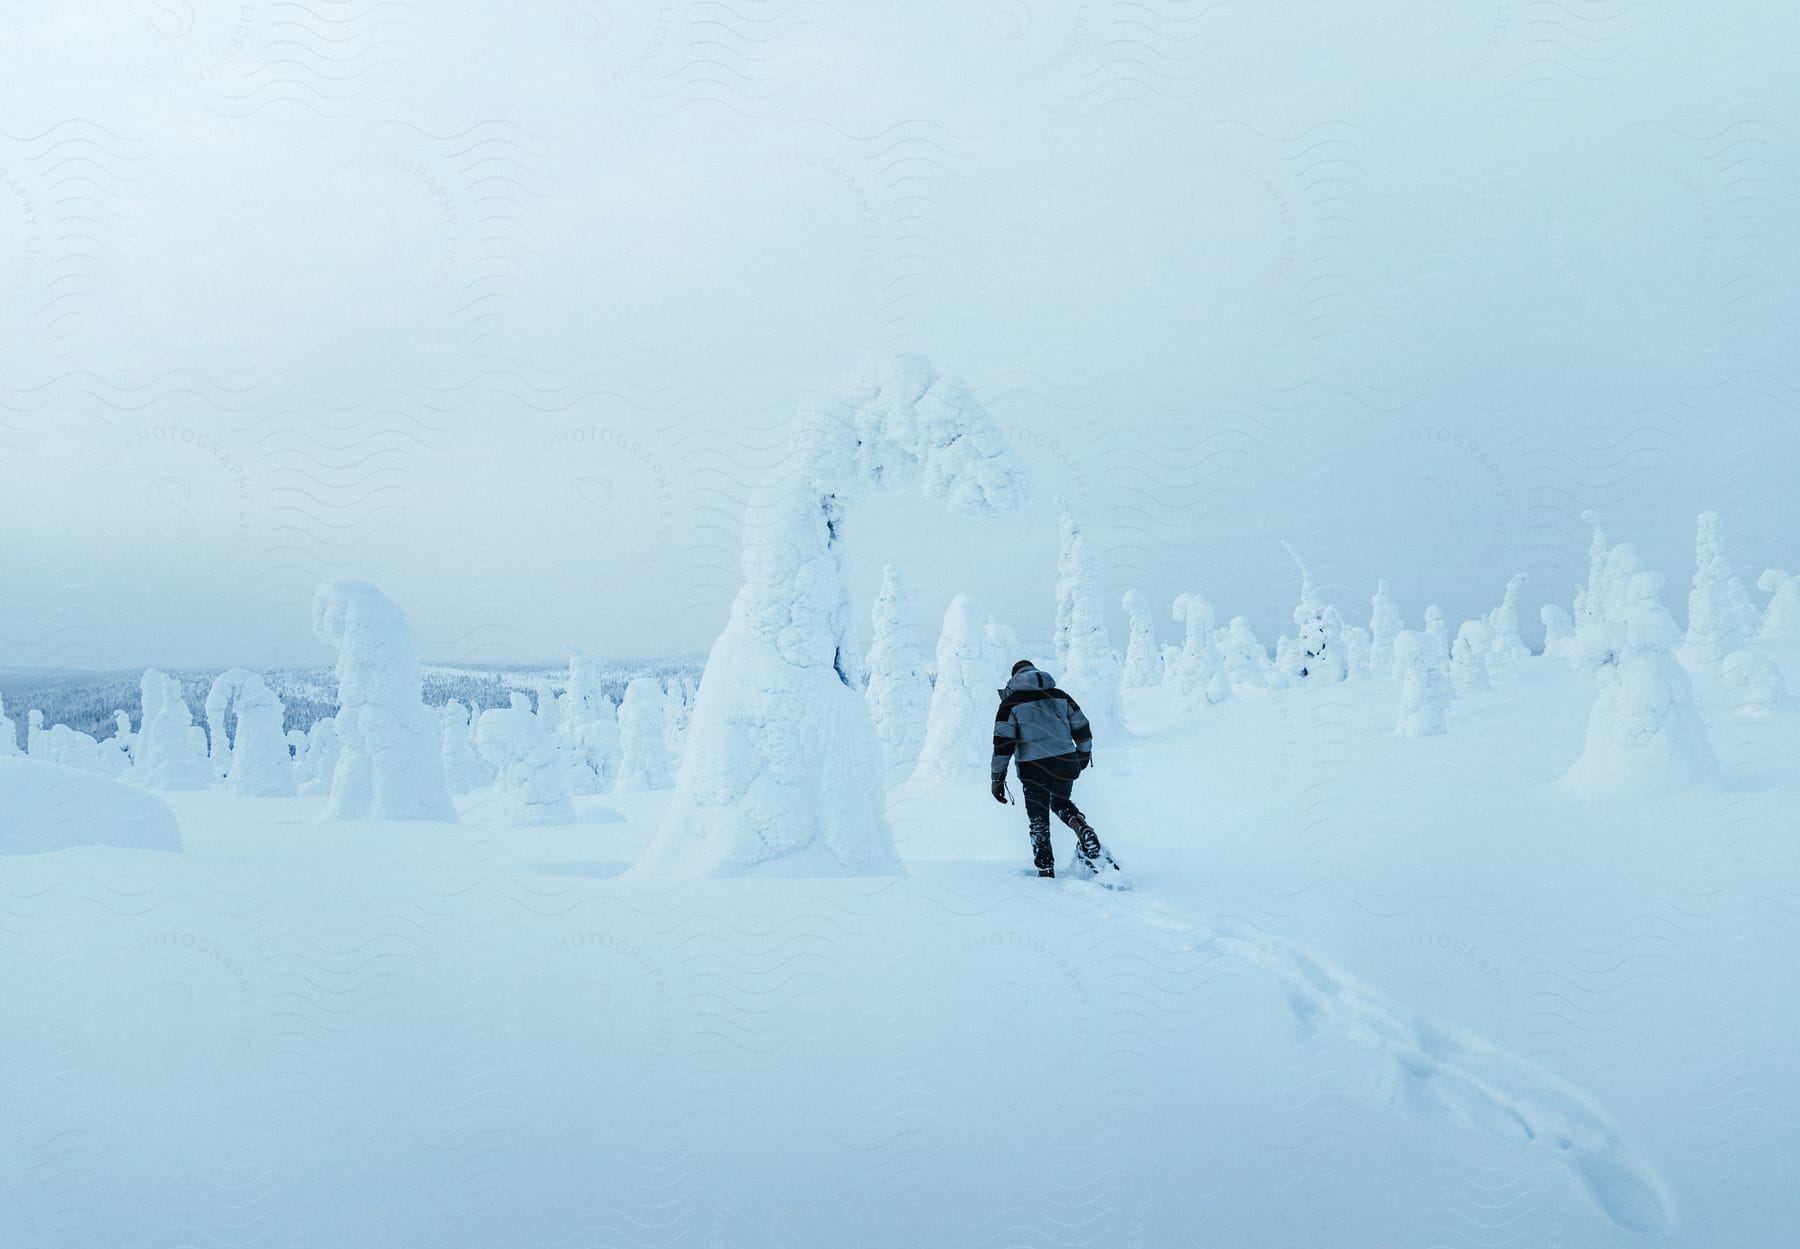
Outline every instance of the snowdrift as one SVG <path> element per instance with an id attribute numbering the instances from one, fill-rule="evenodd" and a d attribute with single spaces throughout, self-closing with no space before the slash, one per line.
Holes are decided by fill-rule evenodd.
<path id="1" fill-rule="evenodd" d="M 0 758 L 0 854 L 36 854 L 84 846 L 181 852 L 182 841 L 176 817 L 164 801 L 143 789 L 77 769 L 20 758 Z"/>

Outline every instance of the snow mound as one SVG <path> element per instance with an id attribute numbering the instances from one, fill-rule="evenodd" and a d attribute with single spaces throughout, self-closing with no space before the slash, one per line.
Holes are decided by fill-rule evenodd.
<path id="1" fill-rule="evenodd" d="M 15 757 L 0 758 L 0 854 L 36 854 L 78 847 L 106 847 L 180 852 L 183 844 L 175 815 L 163 800 L 141 788 L 68 767 Z"/>

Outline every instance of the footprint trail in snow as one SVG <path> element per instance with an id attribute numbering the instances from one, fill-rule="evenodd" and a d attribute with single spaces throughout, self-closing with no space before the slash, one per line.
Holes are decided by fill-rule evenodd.
<path id="1" fill-rule="evenodd" d="M 1094 892 L 1089 904 L 1113 917 L 1132 917 L 1175 938 L 1180 947 L 1195 953 L 1219 955 L 1252 964 L 1277 980 L 1300 1023 L 1346 1038 L 1385 1061 L 1393 1090 L 1415 1109 L 1445 1115 L 1547 1155 L 1569 1171 L 1598 1207 L 1617 1225 L 1632 1232 L 1658 1234 L 1674 1227 L 1672 1204 L 1658 1175 L 1604 1112 L 1564 1080 L 1461 1027 L 1413 1009 L 1301 948 L 1239 921 L 1204 921 L 1158 900 Z"/>

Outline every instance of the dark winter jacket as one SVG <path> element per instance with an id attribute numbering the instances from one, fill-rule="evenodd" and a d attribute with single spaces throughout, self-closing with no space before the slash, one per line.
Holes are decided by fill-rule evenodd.
<path id="1" fill-rule="evenodd" d="M 1073 753 L 1085 757 L 1091 749 L 1091 730 L 1087 719 L 1074 699 L 1055 686 L 1052 676 L 1029 665 L 1014 674 L 1000 693 L 1002 699 L 995 719 L 991 773 L 996 780 L 1004 776 L 1011 756 L 1026 761 Z"/>

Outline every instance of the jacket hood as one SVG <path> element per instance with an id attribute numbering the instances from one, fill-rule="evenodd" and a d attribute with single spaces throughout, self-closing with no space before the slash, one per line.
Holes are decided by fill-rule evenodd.
<path id="1" fill-rule="evenodd" d="M 1026 667 L 1010 677 L 1001 694 L 1035 689 L 1045 690 L 1053 688 L 1056 683 L 1051 675 L 1035 667 Z"/>

